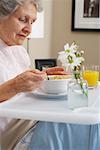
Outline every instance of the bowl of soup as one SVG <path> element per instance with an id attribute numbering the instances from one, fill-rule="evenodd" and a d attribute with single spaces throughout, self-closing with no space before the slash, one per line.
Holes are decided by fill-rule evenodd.
<path id="1" fill-rule="evenodd" d="M 48 76 L 46 80 L 44 80 L 42 84 L 41 89 L 44 93 L 52 94 L 67 93 L 67 89 L 69 81 L 71 80 L 71 76 L 69 75 L 55 75 L 51 76 Z"/>

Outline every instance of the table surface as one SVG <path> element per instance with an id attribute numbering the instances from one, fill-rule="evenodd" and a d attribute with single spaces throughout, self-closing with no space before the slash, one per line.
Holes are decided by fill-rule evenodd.
<path id="1" fill-rule="evenodd" d="M 99 109 L 100 107 L 91 107 L 81 108 L 73 110 L 73 111 L 68 109 L 67 102 L 67 96 L 66 96 L 62 98 L 54 98 L 50 99 L 48 98 L 43 98 L 35 96 L 34 95 L 33 93 L 22 93 L 14 97 L 8 101 L 4 102 L 0 104 L 0 117 L 17 118 L 21 119 L 36 120 L 44 121 L 61 122 L 69 123 L 86 124 L 95 124 L 100 123 L 100 111 Z"/>

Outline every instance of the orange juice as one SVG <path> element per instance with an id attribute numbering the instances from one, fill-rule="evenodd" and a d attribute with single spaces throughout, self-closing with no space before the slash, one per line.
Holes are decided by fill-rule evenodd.
<path id="1" fill-rule="evenodd" d="M 95 87 L 96 86 L 99 79 L 99 72 L 97 71 L 89 70 L 85 70 L 83 73 L 83 77 L 86 81 L 87 80 L 89 88 L 90 87 Z"/>

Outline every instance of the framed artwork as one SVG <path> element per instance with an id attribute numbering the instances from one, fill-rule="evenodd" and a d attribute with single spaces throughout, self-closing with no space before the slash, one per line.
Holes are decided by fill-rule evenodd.
<path id="1" fill-rule="evenodd" d="M 72 0 L 72 31 L 100 31 L 100 0 Z"/>
<path id="2" fill-rule="evenodd" d="M 53 67 L 57 66 L 57 60 L 55 59 L 35 59 L 35 68 L 41 70 L 41 71 L 47 68 Z"/>

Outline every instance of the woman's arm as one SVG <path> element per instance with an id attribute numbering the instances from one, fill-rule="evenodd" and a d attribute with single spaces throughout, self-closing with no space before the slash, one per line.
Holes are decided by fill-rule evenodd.
<path id="1" fill-rule="evenodd" d="M 7 100 L 19 93 L 22 92 L 27 92 L 32 91 L 40 87 L 41 84 L 44 79 L 44 78 L 46 75 L 45 73 L 37 70 L 30 70 L 25 72 L 21 74 L 20 74 L 14 78 L 0 85 L 0 102 L 6 101 Z"/>
<path id="2" fill-rule="evenodd" d="M 23 73 L 8 81 L 1 85 L 0 86 L 0 102 L 7 100 L 19 93 L 22 92 L 27 92 L 32 91 L 40 87 L 41 84 L 44 79 L 44 78 L 48 77 L 45 75 L 64 75 L 69 74 L 67 71 L 66 73 L 62 67 L 52 67 L 54 68 L 49 68 L 44 71 L 40 71 L 35 69 L 36 70 L 30 70 Z"/>
<path id="3" fill-rule="evenodd" d="M 5 84 L 0 85 L 0 102 L 2 102 L 8 99 L 9 99 L 17 94 L 17 92 L 14 87 L 14 80 L 10 80 L 4 83 Z"/>

